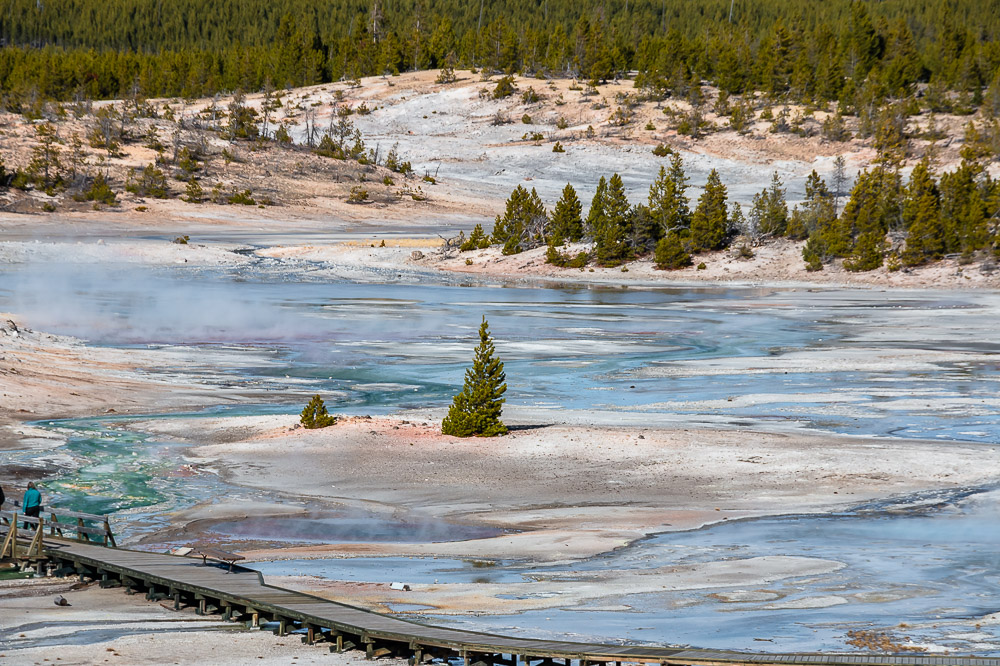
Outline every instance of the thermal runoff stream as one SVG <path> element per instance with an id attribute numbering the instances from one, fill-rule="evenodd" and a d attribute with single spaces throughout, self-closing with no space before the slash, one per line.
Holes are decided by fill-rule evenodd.
<path id="1" fill-rule="evenodd" d="M 1000 342 L 1000 311 L 994 294 L 970 292 L 888 292 L 766 287 L 635 287 L 525 284 L 513 286 L 375 269 L 348 277 L 324 264 L 259 260 L 235 267 L 212 268 L 13 264 L 0 266 L 0 311 L 17 312 L 32 329 L 80 337 L 93 346 L 164 350 L 185 363 L 158 372 L 240 394 L 240 404 L 157 416 L 163 419 L 201 418 L 207 414 L 295 413 L 311 393 L 322 393 L 331 411 L 349 414 L 387 414 L 446 406 L 460 385 L 481 317 L 487 317 L 508 377 L 507 408 L 530 419 L 618 425 L 745 427 L 980 443 L 986 451 L 1000 443 Z M 267 575 L 300 573 L 344 580 L 432 580 L 511 585 L 512 595 L 549 594 L 531 587 L 553 581 L 598 582 L 607 570 L 633 570 L 711 560 L 790 555 L 832 564 L 822 572 L 743 589 L 732 587 L 620 595 L 512 616 L 441 618 L 464 626 L 534 635 L 567 635 L 766 650 L 841 649 L 844 629 L 891 617 L 910 626 L 903 631 L 961 650 L 1000 654 L 1000 629 L 993 620 L 957 633 L 954 623 L 998 609 L 997 492 L 979 488 L 863 506 L 839 515 L 793 516 L 735 522 L 691 532 L 659 535 L 573 566 L 543 566 L 515 560 L 476 570 L 461 561 L 390 558 L 277 562 L 262 565 Z M 163 525 L 157 516 L 219 495 L 280 503 L 283 499 L 228 486 L 216 477 L 186 474 L 182 446 L 129 429 L 129 418 L 119 415 L 39 423 L 66 441 L 60 447 L 29 455 L 67 470 L 46 485 L 50 501 L 96 512 L 116 512 L 125 533 L 134 539 Z M 370 516 L 354 515 L 356 529 L 391 541 L 404 531 Z M 439 540 L 476 538 L 487 534 L 447 525 L 428 525 Z M 27 464 L 29 453 L 0 452 L 2 464 Z M 286 524 L 283 537 L 293 543 L 308 539 Z M 227 535 L 252 537 L 238 525 L 224 525 Z M 331 540 L 361 539 L 341 533 Z"/>

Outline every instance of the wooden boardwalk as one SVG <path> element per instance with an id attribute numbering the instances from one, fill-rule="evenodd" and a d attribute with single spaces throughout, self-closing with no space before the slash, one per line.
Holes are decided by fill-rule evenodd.
<path id="1" fill-rule="evenodd" d="M 252 627 L 262 622 L 277 623 L 276 631 L 280 634 L 301 630 L 304 642 L 329 644 L 331 652 L 363 648 L 369 658 L 392 656 L 406 658 L 415 666 L 435 658 L 461 658 L 467 666 L 533 666 L 556 666 L 555 660 L 579 662 L 579 666 L 616 662 L 688 665 L 759 664 L 846 666 L 1000 666 L 1000 658 L 957 657 L 907 654 L 903 655 L 806 653 L 787 654 L 751 653 L 719 650 L 534 640 L 435 626 L 381 614 L 267 584 L 259 572 L 239 567 L 231 574 L 219 566 L 204 565 L 201 559 L 120 549 L 47 537 L 44 543 L 45 554 L 53 562 L 100 581 L 103 586 L 123 586 L 129 593 L 144 591 L 149 599 L 172 599 L 177 606 L 192 605 L 201 613 L 221 613 L 225 619 L 243 621 Z"/>

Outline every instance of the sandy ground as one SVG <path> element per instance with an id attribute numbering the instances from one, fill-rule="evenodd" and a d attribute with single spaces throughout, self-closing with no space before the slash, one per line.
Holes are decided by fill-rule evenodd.
<path id="1" fill-rule="evenodd" d="M 929 442 L 721 430 L 634 428 L 562 425 L 516 427 L 509 436 L 493 439 L 460 439 L 441 435 L 436 421 L 354 417 L 327 429 L 311 431 L 298 427 L 293 416 L 199 419 L 195 423 L 143 422 L 137 427 L 163 435 L 225 441 L 189 449 L 187 457 L 197 468 L 217 470 L 229 483 L 382 512 L 405 510 L 461 522 L 477 522 L 524 531 L 488 539 L 430 544 L 382 544 L 289 548 L 252 554 L 264 558 L 327 554 L 394 554 L 550 560 L 582 558 L 617 547 L 649 533 L 690 528 L 725 519 L 773 513 L 816 511 L 929 488 L 960 487 L 980 483 L 1000 474 L 1000 455 L 980 446 Z M 234 431 L 245 436 L 234 441 Z"/>
<path id="2" fill-rule="evenodd" d="M 94 585 L 73 591 L 74 582 L 57 579 L 0 582 L 0 661 L 11 666 L 49 664 L 83 665 L 88 664 L 139 664 L 190 663 L 232 666 L 251 664 L 323 664 L 348 666 L 365 660 L 362 652 L 331 654 L 325 645 L 305 646 L 298 636 L 276 637 L 266 630 L 244 630 L 241 625 L 223 622 L 219 616 L 197 616 L 191 607 L 176 612 L 157 603 L 144 601 L 142 595 L 128 596 L 119 589 L 103 590 Z M 62 594 L 71 604 L 67 607 L 56 606 L 52 600 Z M 382 660 L 392 666 L 400 666 L 405 660 Z"/>

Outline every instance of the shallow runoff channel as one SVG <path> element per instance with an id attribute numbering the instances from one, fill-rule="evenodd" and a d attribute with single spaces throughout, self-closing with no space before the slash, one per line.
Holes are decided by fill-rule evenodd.
<path id="1" fill-rule="evenodd" d="M 445 406 L 460 385 L 482 316 L 487 318 L 508 374 L 508 404 L 556 423 L 579 413 L 599 422 L 801 428 L 839 433 L 975 441 L 987 446 L 1000 442 L 998 299 L 996 293 L 851 291 L 761 287 L 671 287 L 629 288 L 571 285 L 502 285 L 383 270 L 348 273 L 332 265 L 265 261 L 225 268 L 10 264 L 0 267 L 0 309 L 19 313 L 33 329 L 79 336 L 94 345 L 164 348 L 210 359 L 224 355 L 226 362 L 184 369 L 206 384 L 242 388 L 255 398 L 239 412 L 298 412 L 305 396 L 321 392 L 334 412 L 375 414 Z M 790 554 L 845 563 L 838 571 L 746 590 L 717 589 L 634 595 L 499 618 L 461 619 L 462 623 L 527 633 L 571 634 L 770 650 L 840 648 L 846 628 L 906 620 L 929 641 L 962 650 L 994 652 L 999 642 L 989 614 L 997 582 L 991 546 L 977 536 L 995 526 L 995 493 L 935 497 L 918 508 L 874 506 L 845 515 L 746 521 L 685 534 L 662 535 L 570 570 L 527 571 L 523 562 L 500 563 L 472 579 L 505 582 L 595 576 L 588 568 L 640 569 L 654 563 Z M 157 514 L 226 491 L 215 479 L 188 479 L 173 445 L 135 434 L 121 418 L 46 423 L 66 433 L 69 444 L 48 455 L 68 470 L 52 489 L 82 508 L 133 513 L 144 528 L 155 526 Z M 330 563 L 274 563 L 267 573 L 318 573 L 337 578 L 371 578 L 373 564 L 362 559 Z M 383 577 L 396 565 L 413 575 L 461 581 L 469 572 L 463 563 L 381 560 Z M 17 452 L 1 454 L 0 462 L 16 462 Z M 954 528 L 979 538 L 955 539 Z"/>

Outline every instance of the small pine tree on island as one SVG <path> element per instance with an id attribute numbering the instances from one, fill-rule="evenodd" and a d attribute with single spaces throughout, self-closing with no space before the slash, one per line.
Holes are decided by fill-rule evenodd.
<path id="1" fill-rule="evenodd" d="M 442 423 L 442 434 L 460 437 L 478 436 L 489 437 L 507 434 L 507 429 L 500 419 L 503 404 L 506 399 L 502 397 L 507 389 L 503 364 L 495 355 L 495 348 L 488 330 L 488 323 L 484 316 L 479 331 L 480 343 L 475 350 L 473 367 L 466 371 L 464 385 L 462 391 L 454 397 L 453 403 Z"/>
<path id="2" fill-rule="evenodd" d="M 320 395 L 317 394 L 312 397 L 310 401 L 301 413 L 300 421 L 303 427 L 310 429 L 324 428 L 336 424 L 336 417 L 328 414 L 325 404 Z"/>

